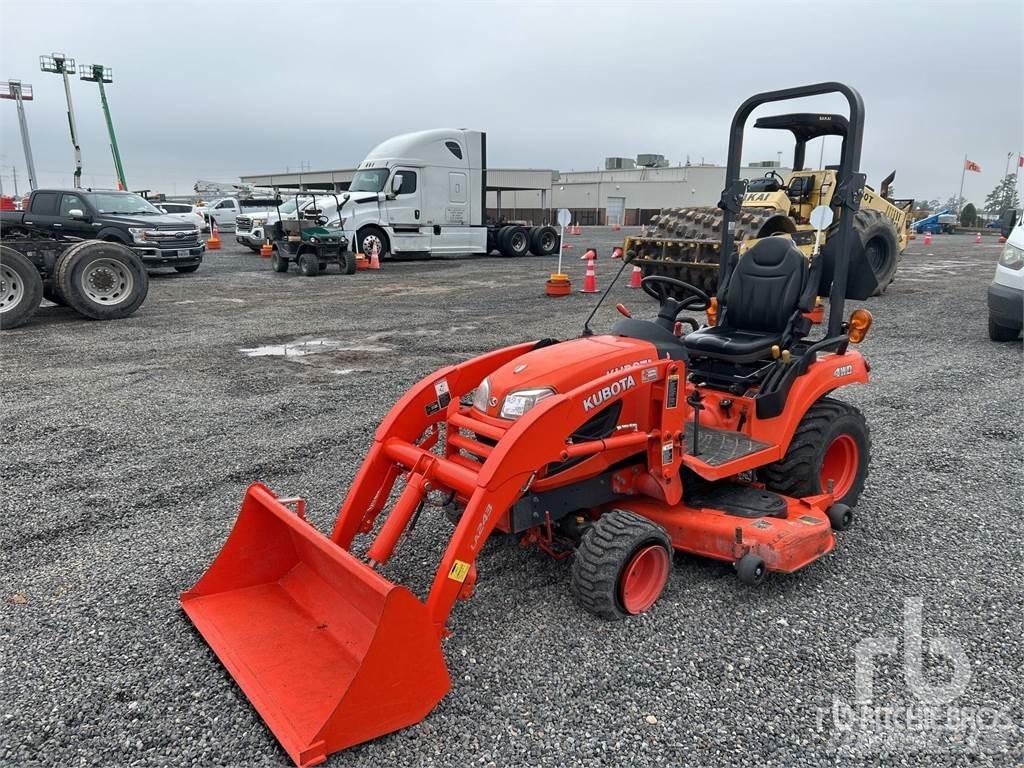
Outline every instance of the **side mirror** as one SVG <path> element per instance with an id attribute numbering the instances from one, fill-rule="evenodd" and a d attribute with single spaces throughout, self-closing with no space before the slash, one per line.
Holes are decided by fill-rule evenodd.
<path id="1" fill-rule="evenodd" d="M 347 202 L 350 198 L 351 197 L 350 193 L 347 192 L 343 194 L 341 199 L 343 204 Z"/>
<path id="2" fill-rule="evenodd" d="M 75 208 L 69 210 L 68 213 L 69 217 L 75 219 L 85 219 L 85 213 L 81 209 Z"/>
<path id="3" fill-rule="evenodd" d="M 397 172 L 392 178 L 390 186 L 390 191 L 392 196 L 396 196 L 400 193 L 403 182 L 403 174 Z"/>

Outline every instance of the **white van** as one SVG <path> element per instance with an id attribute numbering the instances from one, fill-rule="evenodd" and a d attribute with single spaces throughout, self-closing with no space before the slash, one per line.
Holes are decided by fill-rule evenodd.
<path id="1" fill-rule="evenodd" d="M 1017 222 L 1008 236 L 998 263 L 992 283 L 989 287 L 987 300 L 989 312 L 988 326 L 990 339 L 994 341 L 1013 341 L 1020 335 L 1024 324 L 1024 217 L 1018 216 Z"/>

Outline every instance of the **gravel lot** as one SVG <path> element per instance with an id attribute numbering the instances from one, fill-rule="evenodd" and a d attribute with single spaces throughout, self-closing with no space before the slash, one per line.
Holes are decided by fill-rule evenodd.
<path id="1" fill-rule="evenodd" d="M 1021 763 L 1021 611 L 1022 345 L 987 340 L 985 292 L 999 252 L 995 240 L 944 235 L 928 247 L 912 243 L 891 291 L 870 303 L 876 325 L 862 347 L 872 362 L 873 384 L 841 394 L 864 410 L 873 431 L 872 469 L 854 528 L 842 534 L 835 552 L 795 576 L 776 576 L 756 591 L 740 585 L 727 566 L 678 555 L 667 591 L 651 613 L 624 622 L 607 624 L 580 611 L 568 590 L 569 566 L 504 540 L 493 540 L 480 558 L 476 597 L 456 607 L 445 649 L 455 688 L 422 724 L 331 757 L 331 766 L 430 765 L 812 765 L 857 764 L 1005 765 Z M 146 304 L 130 320 L 86 323 L 65 308 L 45 307 L 31 324 L 2 336 L 4 526 L 0 530 L 0 704 L 2 765 L 285 766 L 288 758 L 178 607 L 178 593 L 195 582 L 224 542 L 247 484 L 260 479 L 282 494 L 307 497 L 310 518 L 322 531 L 328 528 L 379 420 L 408 385 L 435 368 L 514 341 L 576 334 L 595 297 L 578 294 L 558 301 L 541 296 L 553 259 L 476 259 L 386 264 L 384 272 L 313 278 L 272 273 L 267 262 L 225 238 L 225 250 L 211 253 L 197 274 L 154 277 Z M 854 645 L 870 636 L 903 638 L 904 598 L 923 598 L 923 637 L 958 641 L 971 664 L 967 689 L 950 705 L 968 713 L 1002 708 L 1014 727 L 995 732 L 898 730 L 892 742 L 872 742 L 835 730 L 834 701 L 854 702 Z M 388 574 L 413 584 L 426 583 L 446 541 L 448 525 L 439 513 L 423 520 Z M 896 708 L 915 703 L 896 656 L 878 659 L 873 703 Z M 600 287 L 611 277 L 610 249 L 624 234 L 595 228 L 574 239 L 570 274 L 582 286 L 581 245 L 600 247 Z M 607 328 L 617 300 L 653 317 L 653 303 L 622 282 L 594 325 Z M 247 356 L 241 350 L 323 339 L 321 354 Z M 954 666 L 941 656 L 924 655 L 932 681 L 948 679 Z"/>

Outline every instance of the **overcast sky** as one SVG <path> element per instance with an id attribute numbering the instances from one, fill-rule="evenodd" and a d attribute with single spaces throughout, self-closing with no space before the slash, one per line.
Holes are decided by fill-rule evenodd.
<path id="1" fill-rule="evenodd" d="M 60 50 L 81 64 L 101 63 L 114 68 L 109 100 L 130 187 L 185 194 L 197 178 L 236 181 L 240 174 L 296 169 L 304 162 L 317 169 L 353 167 L 375 143 L 397 133 L 437 126 L 486 129 L 491 166 L 592 169 L 603 166 L 603 157 L 655 152 L 679 161 L 725 162 L 728 120 L 740 102 L 754 92 L 835 78 L 861 90 L 867 108 L 863 169 L 874 184 L 895 168 L 897 195 L 945 199 L 957 192 L 965 152 L 984 172 L 968 175 L 965 196 L 980 203 L 1003 174 L 1009 152 L 1024 152 L 1024 2 L 996 2 L 653 2 L 385 2 L 274 2 L 221 0 L 148 2 L 0 0 L 0 79 L 17 78 L 34 86 L 36 99 L 26 106 L 40 184 L 70 185 L 73 163 L 60 76 L 39 71 L 38 56 Z M 96 85 L 74 79 L 72 87 L 87 185 L 114 186 L 115 178 Z M 8 194 L 15 165 L 21 190 L 27 186 L 14 102 L 0 103 L 0 174 Z M 749 132 L 743 160 L 789 159 L 792 146 L 777 132 Z M 819 99 L 803 108 L 845 112 L 839 100 Z"/>

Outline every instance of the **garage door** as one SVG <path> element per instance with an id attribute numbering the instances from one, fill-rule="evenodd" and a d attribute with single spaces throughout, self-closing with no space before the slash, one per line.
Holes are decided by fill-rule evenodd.
<path id="1" fill-rule="evenodd" d="M 607 225 L 624 225 L 625 197 L 609 197 L 607 203 Z"/>

